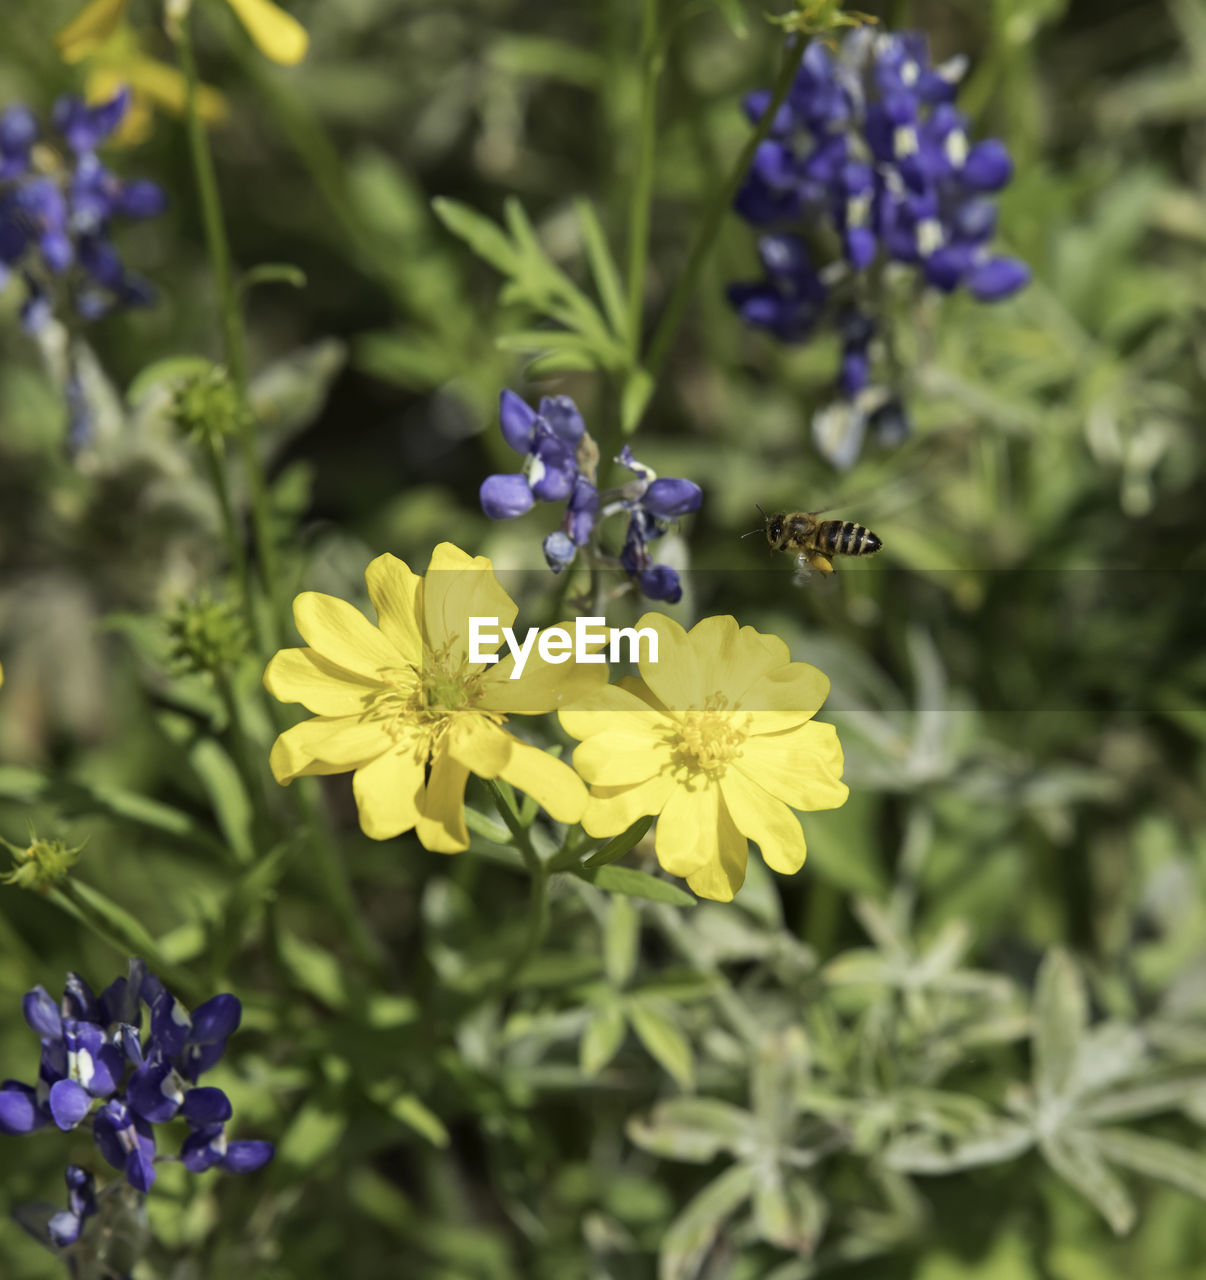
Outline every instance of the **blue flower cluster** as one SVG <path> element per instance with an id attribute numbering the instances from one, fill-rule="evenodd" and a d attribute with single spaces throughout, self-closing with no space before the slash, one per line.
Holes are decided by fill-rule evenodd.
<path id="1" fill-rule="evenodd" d="M 871 347 L 878 323 L 871 271 L 886 263 L 904 264 L 935 289 L 948 294 L 961 287 L 984 303 L 1006 298 L 1027 284 L 1030 273 L 1024 262 L 992 252 L 998 214 L 991 196 L 1009 183 L 1013 164 L 1005 145 L 995 138 L 971 143 L 967 118 L 953 104 L 967 62 L 961 57 L 931 66 L 925 37 L 919 33 L 880 34 L 864 27 L 850 34 L 836 55 L 819 41 L 809 44 L 785 102 L 778 110 L 734 204 L 745 220 L 764 231 L 757 244 L 764 278 L 730 285 L 729 300 L 748 323 L 767 329 L 784 342 L 804 341 L 823 323 L 835 324 L 843 344 L 838 389 L 851 402 L 873 382 Z M 771 102 L 769 90 L 749 95 L 745 110 L 752 121 L 760 120 Z M 900 404 L 889 405 L 894 427 L 902 420 Z"/>
<path id="2" fill-rule="evenodd" d="M 129 91 L 123 88 L 112 99 L 90 106 L 74 96 L 61 98 L 53 108 L 52 125 L 64 151 L 39 140 L 39 126 L 32 112 L 22 104 L 12 105 L 0 113 L 0 288 L 11 273 L 19 273 L 27 287 L 21 318 L 31 332 L 44 325 L 62 296 L 82 319 L 95 319 L 116 306 L 143 306 L 154 299 L 149 283 L 126 269 L 109 236 L 115 218 L 146 219 L 163 212 L 167 199 L 159 186 L 148 180 L 122 181 L 103 165 L 95 151 L 117 128 L 130 105 Z"/>
<path id="3" fill-rule="evenodd" d="M 637 461 L 627 445 L 616 460 L 636 477 L 618 489 L 598 490 L 596 479 L 598 451 L 574 402 L 566 396 L 544 397 L 535 411 L 513 392 L 505 389 L 500 396 L 500 424 L 505 440 L 524 459 L 519 473 L 490 475 L 480 486 L 482 511 L 491 519 L 510 519 L 526 513 L 538 501 L 567 504 L 561 526 L 545 538 L 543 548 L 547 564 L 557 574 L 571 566 L 579 550 L 587 547 L 596 564 L 618 563 L 647 598 L 674 603 L 682 597 L 682 585 L 673 567 L 655 564 L 648 545 L 665 534 L 672 520 L 699 510 L 703 491 L 690 480 L 662 478 Z M 620 512 L 628 516 L 624 545 L 617 561 L 598 550 L 598 534 L 600 522 Z"/>
<path id="4" fill-rule="evenodd" d="M 222 1089 L 197 1085 L 198 1079 L 222 1058 L 228 1037 L 238 1028 L 242 1013 L 240 1001 L 231 994 L 217 994 L 190 1013 L 139 960 L 131 960 L 128 977 L 119 977 L 97 997 L 81 977 L 70 973 L 59 1004 L 39 985 L 23 998 L 24 1019 L 41 1038 L 41 1059 L 35 1087 L 9 1079 L 0 1084 L 0 1134 L 25 1134 L 51 1124 L 64 1131 L 90 1125 L 100 1155 L 138 1191 L 148 1191 L 155 1177 L 156 1148 L 153 1126 L 183 1117 L 190 1129 L 178 1157 L 189 1170 L 199 1173 L 215 1165 L 234 1173 L 259 1169 L 273 1156 L 273 1144 L 259 1140 L 227 1142 L 225 1125 L 233 1110 Z M 68 1181 L 76 1234 L 93 1201 L 90 1183 L 69 1172 Z M 149 1030 L 144 1039 L 140 1033 L 143 1003 L 149 1009 Z"/>

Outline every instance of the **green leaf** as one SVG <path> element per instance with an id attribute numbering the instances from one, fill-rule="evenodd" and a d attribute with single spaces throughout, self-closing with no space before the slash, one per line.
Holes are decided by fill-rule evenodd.
<path id="1" fill-rule="evenodd" d="M 1044 1138 L 1040 1141 L 1040 1150 L 1054 1172 L 1093 1204 L 1117 1235 L 1126 1234 L 1136 1221 L 1136 1208 L 1126 1189 L 1105 1163 L 1091 1135 L 1064 1131 Z"/>
<path id="2" fill-rule="evenodd" d="M 446 197 L 436 197 L 432 202 L 432 210 L 448 230 L 461 239 L 480 257 L 506 276 L 515 275 L 519 270 L 521 257 L 504 232 L 496 223 L 468 205 Z"/>
<path id="3" fill-rule="evenodd" d="M 587 868 L 602 867 L 619 860 L 645 836 L 654 821 L 654 815 L 647 815 L 640 818 L 624 832 L 611 839 L 585 859 L 581 866 Z"/>
<path id="4" fill-rule="evenodd" d="M 1206 1200 L 1206 1157 L 1177 1144 L 1124 1129 L 1097 1129 L 1094 1134 L 1098 1148 L 1105 1158 L 1132 1171 L 1170 1184 L 1202 1200 Z"/>
<path id="5" fill-rule="evenodd" d="M 608 1000 L 593 1009 L 580 1043 L 579 1052 L 580 1069 L 584 1075 L 594 1077 L 611 1062 L 623 1042 L 627 1032 L 627 1024 L 619 1003 L 613 1000 Z"/>
<path id="6" fill-rule="evenodd" d="M 144 367 L 131 382 L 126 392 L 127 403 L 135 407 L 152 391 L 164 384 L 174 383 L 193 376 L 202 375 L 215 368 L 214 362 L 204 357 L 192 355 L 181 355 L 163 358 Z"/>
<path id="7" fill-rule="evenodd" d="M 284 263 L 265 263 L 256 265 L 243 273 L 240 282 L 240 288 L 244 293 L 257 286 L 267 284 L 285 284 L 297 289 L 304 289 L 307 284 L 307 278 L 303 270 L 294 264 Z"/>
<path id="8" fill-rule="evenodd" d="M 692 896 L 666 881 L 646 873 L 627 868 L 606 866 L 598 868 L 585 868 L 574 870 L 574 874 L 602 889 L 668 905 L 681 906 L 694 906 L 696 901 Z"/>
<path id="9" fill-rule="evenodd" d="M 280 1142 L 277 1153 L 278 1163 L 298 1173 L 310 1169 L 338 1146 L 347 1127 L 347 1118 L 333 1099 L 310 1098 L 302 1107 L 293 1120 Z"/>
<path id="10" fill-rule="evenodd" d="M 635 1145 L 655 1155 L 672 1160 L 703 1164 L 709 1163 L 724 1151 L 742 1158 L 758 1148 L 756 1121 L 749 1112 L 719 1099 L 704 1097 L 683 1097 L 668 1100 L 658 1104 L 647 1113 L 629 1118 L 625 1132 Z"/>
<path id="11" fill-rule="evenodd" d="M 434 1146 L 442 1148 L 449 1146 L 450 1136 L 444 1124 L 415 1094 L 402 1090 L 400 1081 L 392 1078 L 375 1083 L 368 1091 L 368 1096 L 401 1123 L 417 1132 Z"/>
<path id="12" fill-rule="evenodd" d="M 907 1133 L 892 1139 L 882 1153 L 882 1158 L 888 1167 L 900 1172 L 927 1175 L 942 1175 L 973 1167 L 1013 1160 L 1034 1145 L 1035 1137 L 1030 1126 L 1004 1118 L 988 1117 L 965 1134 Z"/>
<path id="13" fill-rule="evenodd" d="M 823 1230 L 826 1215 L 824 1202 L 812 1184 L 801 1174 L 784 1179 L 782 1167 L 773 1164 L 761 1167 L 753 1198 L 755 1229 L 761 1239 L 779 1248 L 807 1255 L 814 1253 Z"/>
<path id="14" fill-rule="evenodd" d="M 674 1078 L 681 1088 L 688 1090 L 694 1088 L 694 1059 L 690 1042 L 666 1009 L 647 1001 L 629 1003 L 628 1014 L 634 1031 L 652 1057 Z"/>
<path id="15" fill-rule="evenodd" d="M 631 435 L 639 425 L 646 406 L 656 386 L 655 380 L 643 367 L 636 367 L 628 374 L 621 392 L 621 427 L 624 435 Z"/>
<path id="16" fill-rule="evenodd" d="M 1087 996 L 1080 972 L 1071 956 L 1061 948 L 1053 948 L 1047 954 L 1039 970 L 1032 1013 L 1033 1025 L 1034 1083 L 1040 1106 L 1068 1097 L 1073 1092 L 1077 1060 L 1087 1025 Z"/>
<path id="17" fill-rule="evenodd" d="M 1077 1121 L 1093 1124 L 1111 1123 L 1139 1118 L 1161 1112 L 1183 1108 L 1206 1090 L 1206 1076 L 1195 1075 L 1182 1078 L 1155 1082 L 1122 1089 L 1096 1097 L 1092 1101 L 1080 1103 L 1075 1110 Z"/>
<path id="18" fill-rule="evenodd" d="M 735 36 L 743 40 L 748 36 L 749 30 L 741 0 L 713 0 L 713 4 L 722 15 Z"/>
<path id="19" fill-rule="evenodd" d="M 626 344 L 630 341 L 629 321 L 622 280 L 617 266 L 608 246 L 606 237 L 594 206 L 587 200 L 579 198 L 574 203 L 587 257 L 603 309 L 613 332 L 620 341 Z"/>
<path id="20" fill-rule="evenodd" d="M 329 952 L 286 929 L 282 929 L 279 940 L 281 960 L 297 986 L 331 1008 L 338 1010 L 346 1006 L 348 996 L 342 964 Z"/>
<path id="21" fill-rule="evenodd" d="M 632 976 L 636 964 L 640 925 L 639 916 L 629 900 L 623 896 L 613 896 L 609 904 L 608 917 L 604 935 L 604 960 L 605 970 L 610 980 L 617 988 L 625 986 Z"/>
<path id="22" fill-rule="evenodd" d="M 137 918 L 102 892 L 73 877 L 64 883 L 63 887 L 52 891 L 51 896 L 78 918 L 95 929 L 100 935 L 117 946 L 119 950 L 144 957 L 152 964 L 160 963 L 159 951 L 153 937 Z"/>
<path id="23" fill-rule="evenodd" d="M 252 835 L 253 809 L 236 765 L 227 752 L 213 738 L 200 738 L 189 748 L 188 755 L 190 765 L 205 789 L 222 832 L 238 862 L 245 865 L 255 860 L 255 850 Z"/>
<path id="24" fill-rule="evenodd" d="M 710 1183 L 691 1200 L 665 1233 L 661 1243 L 658 1276 L 659 1280 L 695 1280 L 699 1269 L 727 1219 L 754 1191 L 755 1171 L 742 1163 L 728 1170 Z"/>

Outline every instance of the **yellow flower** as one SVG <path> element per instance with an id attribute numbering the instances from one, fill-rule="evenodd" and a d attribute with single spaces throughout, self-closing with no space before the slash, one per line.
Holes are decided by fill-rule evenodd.
<path id="1" fill-rule="evenodd" d="M 86 69 L 85 95 L 89 102 L 109 100 L 123 85 L 131 88 L 132 104 L 113 139 L 118 145 L 136 145 L 149 135 L 153 111 L 158 108 L 183 116 L 187 106 L 187 80 L 177 68 L 144 53 L 140 35 L 125 21 L 126 0 L 95 0 L 55 38 L 62 58 L 68 64 L 83 63 Z M 219 123 L 228 113 L 226 99 L 214 88 L 201 84 L 198 95 L 199 113 L 207 123 Z"/>
<path id="2" fill-rule="evenodd" d="M 591 836 L 612 836 L 625 830 L 643 815 L 659 815 L 654 847 L 663 869 L 685 879 L 698 896 L 729 901 L 744 882 L 749 838 L 757 843 L 767 864 L 778 873 L 794 874 L 804 863 L 806 850 L 802 828 L 791 810 L 827 809 L 843 805 L 849 790 L 840 780 L 844 758 L 833 726 L 812 721 L 830 689 L 828 679 L 814 667 L 793 661 L 783 640 L 738 625 L 731 616 L 708 617 L 688 632 L 664 615 L 649 613 L 637 625 L 657 632 L 657 662 L 650 661 L 647 641 L 641 646 L 640 679 L 631 677 L 597 691 L 559 714 L 564 729 L 581 742 L 572 755 L 575 768 L 593 787 L 582 825 Z"/>
<path id="3" fill-rule="evenodd" d="M 547 753 L 518 740 L 502 727 L 509 714 L 539 714 L 555 710 L 607 681 L 605 664 L 547 664 L 534 644 L 518 679 L 510 679 L 516 660 L 509 654 L 492 665 L 469 661 L 469 618 L 489 618 L 493 631 L 514 625 L 517 607 L 495 578 L 491 562 L 443 542 L 434 549 L 425 580 L 392 555 L 378 556 L 365 571 L 368 592 L 377 615 L 376 627 L 347 601 L 310 591 L 294 600 L 295 625 L 309 647 L 280 650 L 268 664 L 263 684 L 279 700 L 300 702 L 316 715 L 279 735 L 269 760 L 276 780 L 286 785 L 296 776 L 354 771 L 353 784 L 362 830 L 373 839 L 388 839 L 414 828 L 421 843 L 431 851 L 458 852 L 469 846 L 462 805 L 468 774 L 503 779 L 534 797 L 556 820 L 578 822 L 589 800 L 585 786 L 571 768 Z"/>
<path id="4" fill-rule="evenodd" d="M 300 23 L 271 0 L 226 0 L 262 54 L 281 65 L 295 65 L 304 58 L 308 47 L 308 34 Z M 57 37 L 61 56 L 68 62 L 78 61 L 113 36 L 124 21 L 128 0 L 92 0 Z"/>

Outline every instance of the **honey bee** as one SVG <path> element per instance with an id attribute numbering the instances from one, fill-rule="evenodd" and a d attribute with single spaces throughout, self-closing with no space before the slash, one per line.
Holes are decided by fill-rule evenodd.
<path id="1" fill-rule="evenodd" d="M 771 549 L 795 554 L 797 559 L 796 583 L 803 582 L 815 569 L 825 576 L 835 572 L 832 561 L 835 556 L 866 556 L 881 550 L 882 542 L 869 528 L 852 521 L 817 519 L 822 512 L 796 512 L 768 514 L 759 506 L 765 521 L 765 533 Z"/>

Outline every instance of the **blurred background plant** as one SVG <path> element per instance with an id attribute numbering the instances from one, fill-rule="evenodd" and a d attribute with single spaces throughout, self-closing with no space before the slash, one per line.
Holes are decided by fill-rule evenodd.
<path id="1" fill-rule="evenodd" d="M 275 1164 L 244 1182 L 164 1166 L 148 1204 L 152 1256 L 135 1275 L 391 1276 L 452 1277 L 810 1277 L 1199 1280 L 1206 1245 L 1200 1125 L 1206 1121 L 1206 1011 L 1202 482 L 1206 191 L 1206 19 L 1195 0 L 864 0 L 884 26 L 927 32 L 935 61 L 969 55 L 958 101 L 976 136 L 1005 139 L 1015 174 L 999 198 L 998 246 L 1031 267 L 1029 286 L 990 308 L 964 295 L 914 297 L 896 325 L 912 435 L 872 438 L 845 472 L 812 423 L 833 397 L 841 334 L 787 347 L 740 323 L 724 289 L 758 272 L 753 236 L 722 198 L 752 131 L 741 101 L 783 73 L 783 31 L 743 3 L 295 2 L 311 50 L 296 67 L 265 61 L 239 19 L 256 6 L 196 1 L 191 23 L 233 264 L 225 296 L 185 129 L 187 65 L 165 85 L 133 58 L 178 66 L 156 4 L 129 0 L 113 45 L 54 44 L 80 6 L 49 0 L 8 19 L 0 61 L 0 106 L 22 101 L 44 120 L 60 94 L 135 89 L 137 147 L 103 153 L 120 179 L 151 177 L 168 193 L 166 213 L 113 232 L 124 262 L 157 286 L 155 309 L 113 312 L 74 336 L 90 430 L 73 442 L 67 381 L 22 328 L 20 280 L 0 296 L 0 834 L 23 849 L 27 825 L 80 854 L 65 892 L 0 891 L 0 1075 L 28 1075 L 20 995 L 69 971 L 105 973 L 136 952 L 182 992 L 237 990 L 244 1028 L 215 1077 L 249 1131 L 277 1141 Z M 770 878 L 756 858 L 736 903 L 698 905 L 650 869 L 648 841 L 591 878 L 553 874 L 548 939 L 516 975 L 504 968 L 525 942 L 525 866 L 498 818 L 471 813 L 472 849 L 455 860 L 361 837 L 348 788 L 278 793 L 266 774 L 274 723 L 257 687 L 271 639 L 291 644 L 281 604 L 303 587 L 361 599 L 363 565 L 386 549 L 418 566 L 446 538 L 512 572 L 524 617 L 551 622 L 571 576 L 552 577 L 540 549 L 560 510 L 492 523 L 477 504 L 481 480 L 516 464 L 496 422 L 500 389 L 572 397 L 600 445 L 601 484 L 627 436 L 643 465 L 703 487 L 699 516 L 658 543 L 685 588 L 675 617 L 732 612 L 829 674 L 851 800 L 805 821 L 810 859 L 794 880 Z M 817 509 L 841 500 L 885 542 L 879 556 L 807 591 L 746 532 L 766 509 Z M 62 1200 L 64 1149 L 40 1135 L 5 1142 L 0 1207 Z M 6 1279 L 61 1275 L 62 1265 L 10 1223 L 3 1240 Z M 795 17 L 826 31 L 838 6 L 801 3 Z M 618 625 L 644 608 L 627 595 L 608 609 Z M 693 255 L 714 210 L 716 242 Z"/>

